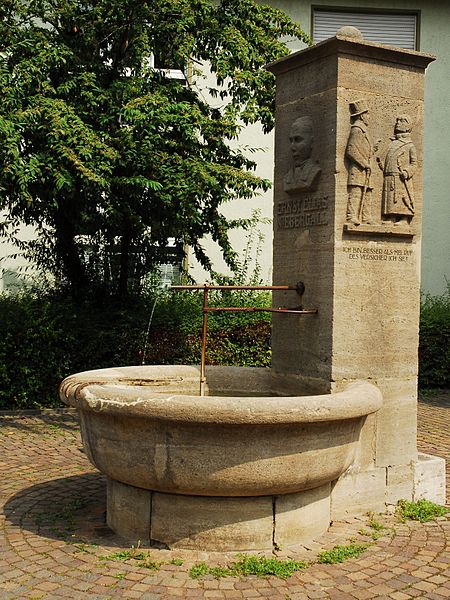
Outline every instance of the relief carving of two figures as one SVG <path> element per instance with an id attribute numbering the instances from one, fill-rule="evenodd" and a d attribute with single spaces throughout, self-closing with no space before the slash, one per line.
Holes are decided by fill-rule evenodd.
<path id="1" fill-rule="evenodd" d="M 408 225 L 414 215 L 414 194 L 412 181 L 417 165 L 417 153 L 411 138 L 412 120 L 407 114 L 397 116 L 394 128 L 394 134 L 389 143 L 384 161 L 376 156 L 377 163 L 383 171 L 382 212 L 381 217 L 383 224 Z M 380 140 L 374 145 L 368 131 L 369 121 L 369 110 L 365 99 L 350 103 L 351 128 L 345 153 L 348 164 L 348 197 L 346 221 L 354 225 L 375 223 L 371 210 L 373 189 L 371 183 L 373 158 L 377 153 Z"/>

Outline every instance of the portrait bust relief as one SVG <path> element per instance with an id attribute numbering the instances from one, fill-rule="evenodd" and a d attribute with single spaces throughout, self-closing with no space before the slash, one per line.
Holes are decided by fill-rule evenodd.
<path id="1" fill-rule="evenodd" d="M 313 134 L 313 124 L 311 116 L 303 116 L 295 120 L 292 124 L 289 136 L 290 147 L 293 161 L 293 165 L 284 178 L 284 184 L 283 188 L 285 192 L 290 193 L 312 191 L 316 189 L 321 173 L 320 165 L 311 157 L 314 139 Z"/>

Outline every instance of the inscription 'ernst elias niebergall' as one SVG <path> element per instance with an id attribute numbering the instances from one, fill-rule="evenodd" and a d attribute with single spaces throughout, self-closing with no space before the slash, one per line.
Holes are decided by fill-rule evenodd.
<path id="1" fill-rule="evenodd" d="M 329 205 L 328 196 L 315 196 L 315 195 L 279 202 L 277 206 L 277 223 L 278 229 L 303 228 L 324 225 L 328 225 L 328 207 Z"/>

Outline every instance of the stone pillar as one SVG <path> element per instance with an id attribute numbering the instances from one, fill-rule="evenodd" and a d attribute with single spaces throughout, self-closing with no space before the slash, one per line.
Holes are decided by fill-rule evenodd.
<path id="1" fill-rule="evenodd" d="M 277 77 L 274 202 L 274 284 L 294 284 L 300 280 L 305 283 L 304 307 L 318 309 L 318 316 L 301 317 L 273 315 L 273 370 L 296 375 L 307 393 L 335 392 L 352 380 L 361 379 L 375 383 L 383 393 L 384 405 L 376 416 L 369 417 L 363 430 L 357 471 L 380 470 L 379 475 L 370 474 L 385 485 L 389 469 L 400 469 L 417 461 L 416 420 L 422 202 L 422 151 L 425 68 L 435 57 L 365 41 L 358 30 L 346 27 L 333 38 L 274 63 L 268 67 Z M 289 306 L 293 299 L 286 293 L 278 293 L 273 300 L 276 306 Z M 408 474 L 390 473 L 397 486 L 399 479 L 412 481 Z"/>

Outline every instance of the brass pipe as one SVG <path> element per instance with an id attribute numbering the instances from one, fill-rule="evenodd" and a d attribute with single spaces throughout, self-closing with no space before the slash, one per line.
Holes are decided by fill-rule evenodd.
<path id="1" fill-rule="evenodd" d="M 318 310 L 317 309 L 283 308 L 285 307 L 274 308 L 252 307 L 207 307 L 205 310 L 208 312 L 216 311 L 217 312 L 221 311 L 226 312 L 265 312 L 278 313 L 301 314 L 317 314 Z"/>
<path id="2" fill-rule="evenodd" d="M 209 285 L 205 284 L 203 285 L 173 285 L 169 288 L 174 291 L 195 290 L 202 290 L 206 287 L 210 290 L 277 290 L 281 291 L 286 290 L 298 290 L 298 286 L 276 285 L 278 286 L 250 285 Z"/>
<path id="3" fill-rule="evenodd" d="M 274 286 L 260 285 L 174 285 L 169 288 L 175 291 L 203 290 L 203 320 L 202 343 L 200 374 L 200 396 L 205 396 L 206 374 L 206 355 L 207 333 L 207 320 L 208 312 L 265 312 L 295 314 L 318 314 L 317 309 L 304 309 L 300 306 L 291 309 L 282 307 L 276 308 L 250 307 L 208 307 L 208 294 L 209 290 L 265 290 L 278 291 L 295 290 L 302 297 L 305 287 L 302 282 L 298 282 L 295 286 L 281 285 Z"/>
<path id="4" fill-rule="evenodd" d="M 203 288 L 203 320 L 202 343 L 201 361 L 200 380 L 200 396 L 205 396 L 206 371 L 206 356 L 207 328 L 208 306 L 208 293 L 209 287 L 205 284 Z"/>

